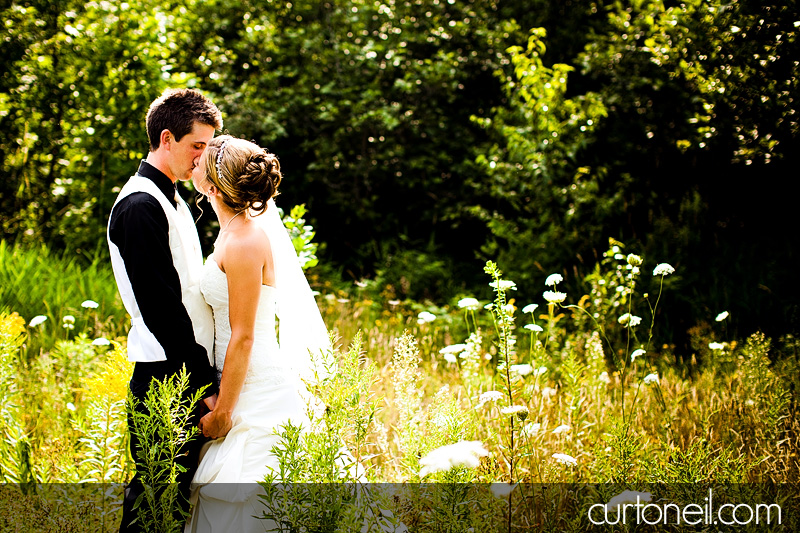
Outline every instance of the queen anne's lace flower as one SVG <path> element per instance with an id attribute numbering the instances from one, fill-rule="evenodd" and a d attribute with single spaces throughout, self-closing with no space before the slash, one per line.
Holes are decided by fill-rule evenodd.
<path id="1" fill-rule="evenodd" d="M 542 327 L 535 324 L 526 324 L 523 328 L 534 332 L 542 332 L 543 328 Z"/>
<path id="2" fill-rule="evenodd" d="M 510 371 L 515 373 L 521 376 L 525 376 L 533 372 L 533 367 L 529 364 L 518 364 L 509 366 Z"/>
<path id="3" fill-rule="evenodd" d="M 475 468 L 479 466 L 480 462 L 480 457 L 488 456 L 489 452 L 483 445 L 481 441 L 461 441 L 457 443 L 440 447 L 430 452 L 422 458 L 419 462 L 422 467 L 419 473 L 420 477 L 424 477 L 432 473 L 449 470 L 454 467 L 459 466 L 464 466 L 470 468 Z"/>
<path id="4" fill-rule="evenodd" d="M 421 324 L 433 322 L 436 318 L 437 317 L 433 314 L 429 312 L 425 311 L 418 313 L 418 324 Z"/>
<path id="5" fill-rule="evenodd" d="M 109 340 L 103 337 L 99 337 L 92 342 L 92 345 L 97 346 L 107 346 L 111 344 Z"/>
<path id="6" fill-rule="evenodd" d="M 652 373 L 645 376 L 644 380 L 643 380 L 645 384 L 651 384 L 659 381 L 659 377 L 656 373 Z"/>
<path id="7" fill-rule="evenodd" d="M 640 505 L 646 502 L 650 502 L 652 499 L 652 494 L 648 492 L 639 492 L 628 490 L 626 490 L 621 493 L 613 497 L 606 505 L 606 509 L 610 510 L 614 509 L 618 509 L 623 505 L 623 509 L 626 504 Z"/>
<path id="8" fill-rule="evenodd" d="M 458 307 L 464 309 L 472 310 L 476 310 L 480 308 L 480 304 L 478 300 L 474 298 L 468 297 L 469 298 L 464 298 L 458 301 Z"/>
<path id="9" fill-rule="evenodd" d="M 85 301 L 81 303 L 81 307 L 86 308 L 90 308 L 94 309 L 99 307 L 98 303 L 92 300 L 85 300 Z"/>
<path id="10" fill-rule="evenodd" d="M 708 345 L 711 350 L 723 350 L 725 347 L 724 343 L 712 342 Z"/>
<path id="11" fill-rule="evenodd" d="M 439 350 L 439 354 L 458 354 L 462 352 L 467 349 L 467 344 L 452 344 L 454 345 L 449 345 Z"/>
<path id="12" fill-rule="evenodd" d="M 556 453 L 551 456 L 561 463 L 573 466 L 577 466 L 577 460 L 571 456 L 566 454 Z"/>
<path id="13" fill-rule="evenodd" d="M 657 265 L 653 271 L 653 276 L 664 276 L 669 275 L 675 272 L 675 269 L 670 265 L 666 263 L 662 263 Z"/>
<path id="14" fill-rule="evenodd" d="M 517 487 L 518 483 L 511 484 L 509 483 L 492 483 L 490 489 L 493 495 L 497 498 L 504 498 L 510 495 L 511 492 Z"/>
<path id="15" fill-rule="evenodd" d="M 516 285 L 514 281 L 508 280 L 500 280 L 489 283 L 489 286 L 495 289 L 504 290 L 516 290 Z"/>
<path id="16" fill-rule="evenodd" d="M 641 349 L 636 349 L 631 355 L 631 361 L 633 361 L 638 357 L 643 355 L 647 352 L 645 350 Z"/>
<path id="17" fill-rule="evenodd" d="M 523 313 L 532 313 L 538 308 L 538 304 L 527 304 L 522 310 Z"/>
<path id="18" fill-rule="evenodd" d="M 545 283 L 546 286 L 554 286 L 559 283 L 563 282 L 563 277 L 559 274 L 555 273 L 557 274 L 552 274 L 547 277 Z"/>
<path id="19" fill-rule="evenodd" d="M 41 324 L 47 320 L 47 316 L 42 315 L 38 315 L 34 317 L 30 320 L 29 326 L 31 327 L 35 327 Z"/>
<path id="20" fill-rule="evenodd" d="M 642 318 L 628 313 L 626 313 L 619 317 L 618 321 L 621 325 L 625 326 L 632 327 L 638 326 L 641 322 Z"/>
<path id="21" fill-rule="evenodd" d="M 642 264 L 642 260 L 640 256 L 633 254 L 628 254 L 627 259 L 627 263 L 632 266 L 636 267 Z"/>
<path id="22" fill-rule="evenodd" d="M 487 391 L 480 394 L 478 407 L 480 407 L 484 404 L 491 401 L 497 401 L 502 399 L 504 395 L 498 391 Z"/>
<path id="23" fill-rule="evenodd" d="M 553 291 L 545 291 L 543 294 L 544 299 L 550 303 L 560 303 L 564 301 L 566 297 L 565 293 Z"/>
<path id="24" fill-rule="evenodd" d="M 718 314 L 715 319 L 717 322 L 721 322 L 725 320 L 729 315 L 728 311 L 722 311 L 724 312 Z"/>
<path id="25" fill-rule="evenodd" d="M 531 423 L 526 425 L 525 425 L 521 431 L 522 436 L 531 437 L 538 433 L 541 428 L 541 423 Z"/>
<path id="26" fill-rule="evenodd" d="M 571 427 L 569 425 L 563 424 L 555 428 L 552 432 L 552 434 L 557 434 L 566 433 L 570 431 L 571 431 Z"/>

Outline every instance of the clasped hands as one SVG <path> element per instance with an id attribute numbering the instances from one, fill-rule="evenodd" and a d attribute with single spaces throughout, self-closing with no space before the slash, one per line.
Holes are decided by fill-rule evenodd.
<path id="1" fill-rule="evenodd" d="M 213 395 L 202 400 L 211 411 L 205 414 L 201 419 L 199 423 L 199 430 L 205 436 L 214 439 L 225 437 L 232 427 L 231 413 L 222 411 L 216 408 L 217 394 Z"/>

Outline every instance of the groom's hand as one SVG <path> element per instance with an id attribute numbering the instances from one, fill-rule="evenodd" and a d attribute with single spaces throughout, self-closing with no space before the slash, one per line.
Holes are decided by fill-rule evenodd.
<path id="1" fill-rule="evenodd" d="M 230 413 L 224 413 L 217 409 L 202 417 L 199 424 L 199 428 L 203 435 L 212 439 L 216 439 L 226 436 L 232 426 L 231 416 Z"/>
<path id="2" fill-rule="evenodd" d="M 208 409 L 209 411 L 213 411 L 214 407 L 215 407 L 218 396 L 216 393 L 211 396 L 207 397 L 203 399 L 203 402 Z"/>

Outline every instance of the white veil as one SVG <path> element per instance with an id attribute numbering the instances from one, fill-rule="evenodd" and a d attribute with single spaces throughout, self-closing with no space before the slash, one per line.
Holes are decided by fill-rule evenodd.
<path id="1" fill-rule="evenodd" d="M 272 251 L 277 291 L 277 308 L 276 312 L 279 322 L 279 343 L 282 357 L 287 358 L 286 364 L 298 372 L 301 378 L 309 380 L 316 376 L 321 379 L 327 375 L 329 368 L 329 358 L 332 349 L 328 332 L 306 278 L 303 272 L 290 237 L 281 219 L 274 201 L 270 199 L 265 212 L 252 218 L 265 232 L 269 240 Z"/>

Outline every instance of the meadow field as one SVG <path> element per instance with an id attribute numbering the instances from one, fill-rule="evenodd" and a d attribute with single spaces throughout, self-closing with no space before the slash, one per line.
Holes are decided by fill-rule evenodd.
<path id="1" fill-rule="evenodd" d="M 325 409 L 312 411 L 316 437 L 298 437 L 285 427 L 281 474 L 270 480 L 310 484 L 366 482 L 376 484 L 479 486 L 491 483 L 495 493 L 479 512 L 435 516 L 440 524 L 454 519 L 477 530 L 494 530 L 482 521 L 497 504 L 507 530 L 579 530 L 584 521 L 574 511 L 593 497 L 602 504 L 621 491 L 661 486 L 672 493 L 685 486 L 786 486 L 798 478 L 798 439 L 795 394 L 798 379 L 797 340 L 788 335 L 774 340 L 756 331 L 745 338 L 728 338 L 725 309 L 692 330 L 693 354 L 676 354 L 674 347 L 652 343 L 660 315 L 671 312 L 658 304 L 676 271 L 668 264 L 624 253 L 621 243 L 612 243 L 594 273 L 588 277 L 584 294 L 566 294 L 557 290 L 562 278 L 557 273 L 543 280 L 540 301 L 516 301 L 514 285 L 493 262 L 486 263 L 486 279 L 494 298 L 482 301 L 467 295 L 455 301 L 435 303 L 383 299 L 376 287 L 360 284 L 348 290 L 320 285 L 317 300 L 335 341 L 336 371 L 313 388 Z M 127 446 L 126 396 L 131 367 L 125 356 L 126 316 L 119 302 L 110 268 L 98 260 L 85 265 L 44 249 L 19 249 L 4 243 L 0 246 L 2 299 L 0 322 L 0 386 L 4 400 L 0 412 L 0 478 L 5 484 L 0 513 L 4 531 L 112 531 L 118 526 L 120 489 L 133 473 Z M 590 494 L 525 518 L 511 511 L 513 502 L 545 501 L 526 497 L 526 487 L 595 487 Z M 104 487 L 89 505 L 69 506 L 68 487 Z M 407 505 L 394 513 L 421 531 L 465 529 L 426 529 L 423 508 Z M 337 466 L 336 453 L 342 442 L 363 471 L 358 477 Z M 659 291 L 646 294 L 639 287 L 653 282 Z M 14 523 L 14 516 L 39 517 Z M 463 499 L 462 493 L 438 496 Z"/>

